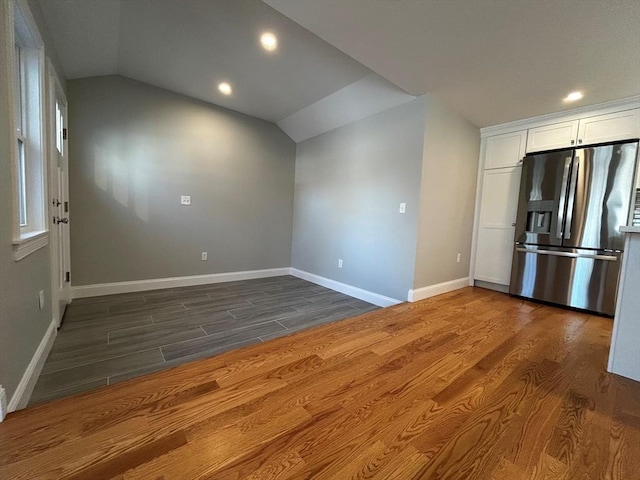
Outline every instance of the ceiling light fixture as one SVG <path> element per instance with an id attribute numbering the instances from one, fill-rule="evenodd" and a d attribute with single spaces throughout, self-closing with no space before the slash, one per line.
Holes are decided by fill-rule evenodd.
<path id="1" fill-rule="evenodd" d="M 273 51 L 277 49 L 277 38 L 272 32 L 266 32 L 261 35 L 260 40 L 262 46 L 265 50 L 269 51 Z"/>
<path id="2" fill-rule="evenodd" d="M 573 102 L 579 100 L 583 98 L 583 93 L 579 91 L 575 91 L 570 93 L 563 99 L 564 101 L 565 102 Z"/>
<path id="3" fill-rule="evenodd" d="M 226 82 L 221 82 L 218 86 L 219 91 L 223 94 L 225 95 L 229 95 L 232 93 L 232 89 L 230 84 Z"/>

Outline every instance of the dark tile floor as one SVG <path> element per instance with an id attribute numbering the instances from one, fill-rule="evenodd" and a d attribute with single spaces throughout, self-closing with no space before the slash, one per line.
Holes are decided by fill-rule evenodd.
<path id="1" fill-rule="evenodd" d="M 62 325 L 36 385 L 30 401 L 31 405 L 75 394 L 244 346 L 285 335 L 317 325 L 348 318 L 379 307 L 291 276 L 269 278 L 115 295 L 74 300 L 68 308 Z"/>

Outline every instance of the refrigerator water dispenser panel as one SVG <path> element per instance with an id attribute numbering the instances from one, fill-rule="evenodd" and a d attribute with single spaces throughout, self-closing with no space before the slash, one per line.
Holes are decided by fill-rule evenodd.
<path id="1" fill-rule="evenodd" d="M 541 234 L 550 234 L 553 214 L 554 202 L 552 201 L 529 201 L 527 207 L 527 223 L 526 230 L 528 233 Z"/>
<path id="2" fill-rule="evenodd" d="M 551 219 L 551 212 L 539 212 L 535 211 L 533 212 L 529 212 L 528 220 L 528 224 L 527 231 L 533 233 L 550 233 Z"/>

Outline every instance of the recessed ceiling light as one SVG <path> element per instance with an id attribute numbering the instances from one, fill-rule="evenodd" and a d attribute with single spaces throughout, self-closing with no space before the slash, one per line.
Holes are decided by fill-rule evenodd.
<path id="1" fill-rule="evenodd" d="M 583 98 L 583 93 L 579 91 L 575 91 L 570 93 L 563 99 L 566 102 L 573 102 L 579 100 Z"/>
<path id="2" fill-rule="evenodd" d="M 276 50 L 277 46 L 277 37 L 273 33 L 269 32 L 265 32 L 260 36 L 260 41 L 264 49 L 268 51 L 272 51 Z"/>
<path id="3" fill-rule="evenodd" d="M 232 93 L 232 89 L 230 84 L 226 82 L 221 82 L 218 86 L 219 91 L 223 94 L 225 95 L 229 95 Z"/>

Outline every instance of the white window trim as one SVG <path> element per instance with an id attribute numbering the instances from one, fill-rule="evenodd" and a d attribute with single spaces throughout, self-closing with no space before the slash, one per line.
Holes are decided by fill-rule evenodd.
<path id="1" fill-rule="evenodd" d="M 49 239 L 49 231 L 40 231 L 38 232 L 33 232 L 23 235 L 21 239 L 13 241 L 14 251 L 14 257 L 16 261 L 20 260 L 40 249 L 48 245 Z"/>
<path id="2" fill-rule="evenodd" d="M 20 29 L 21 37 L 28 39 L 29 48 L 37 57 L 38 71 L 37 80 L 39 95 L 35 104 L 38 112 L 36 119 L 39 124 L 36 139 L 37 148 L 29 153 L 33 156 L 35 153 L 37 170 L 33 177 L 29 179 L 31 192 L 28 197 L 27 209 L 32 202 L 31 210 L 27 214 L 32 226 L 26 229 L 20 225 L 17 161 L 17 141 L 11 141 L 13 202 L 13 235 L 14 257 L 17 261 L 48 245 L 49 237 L 48 227 L 47 174 L 45 132 L 45 87 L 44 44 L 26 0 L 15 0 L 7 3 L 7 13 L 4 26 L 9 40 L 6 44 L 6 58 L 8 59 L 9 95 L 10 104 L 14 106 L 20 99 L 16 97 L 17 84 L 15 84 L 17 72 L 15 53 L 16 43 L 16 26 Z M 9 124 L 12 132 L 17 132 L 15 115 L 9 115 Z M 33 131 L 26 135 L 33 137 Z M 33 159 L 29 168 L 33 168 Z"/>

